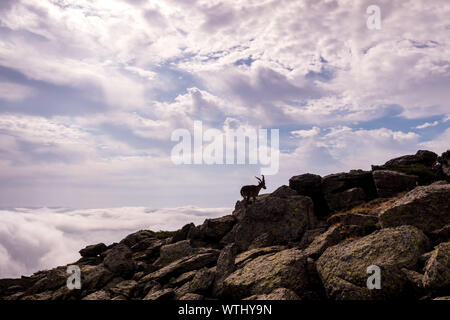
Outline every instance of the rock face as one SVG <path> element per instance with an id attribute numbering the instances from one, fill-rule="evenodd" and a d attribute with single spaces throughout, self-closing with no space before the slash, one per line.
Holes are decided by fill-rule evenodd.
<path id="1" fill-rule="evenodd" d="M 428 289 L 439 292 L 441 290 L 446 289 L 450 289 L 450 242 L 445 242 L 438 245 L 434 250 L 425 267 L 425 273 L 423 279 L 423 284 L 426 289 Z"/>
<path id="2" fill-rule="evenodd" d="M 131 278 L 135 271 L 136 266 L 134 261 L 131 259 L 132 253 L 130 249 L 124 244 L 119 244 L 108 250 L 105 257 L 104 262 L 105 267 L 115 274 L 119 275 L 126 279 Z"/>
<path id="3" fill-rule="evenodd" d="M 426 185 L 438 180 L 442 179 L 442 175 L 439 171 L 435 169 L 435 164 L 438 157 L 435 153 L 428 151 L 424 150 L 420 150 L 414 155 L 408 155 L 400 157 L 387 161 L 384 165 L 380 166 L 372 166 L 372 170 L 388 170 L 400 172 L 410 175 L 414 175 L 418 177 L 418 181 L 419 185 Z"/>
<path id="4" fill-rule="evenodd" d="M 336 211 L 352 207 L 364 203 L 367 198 L 365 193 L 363 189 L 358 187 L 359 188 L 352 188 L 341 192 L 333 193 L 329 193 L 325 195 L 326 200 L 331 211 Z"/>
<path id="5" fill-rule="evenodd" d="M 214 299 L 279 300 L 347 300 L 392 299 L 431 300 L 448 299 L 450 292 L 450 180 L 449 174 L 450 150 L 439 157 L 429 151 L 420 151 L 416 154 L 392 159 L 382 166 L 374 166 L 372 171 L 355 170 L 322 177 L 311 174 L 296 175 L 290 179 L 289 186 L 283 185 L 271 193 L 258 196 L 255 202 L 246 205 L 240 200 L 231 215 L 205 220 L 201 225 L 187 224 L 177 231 L 162 231 L 140 230 L 129 235 L 118 243 L 90 245 L 80 250 L 81 258 L 70 265 L 77 265 L 81 272 L 81 289 L 70 290 L 67 286 L 67 266 L 61 266 L 16 279 L 0 279 L 0 300 L 209 300 Z M 367 271 L 380 270 L 380 289 L 367 289 L 374 275 Z"/>
<path id="6" fill-rule="evenodd" d="M 284 250 L 274 254 L 270 254 L 258 257 L 248 263 L 243 267 L 235 271 L 224 280 L 224 294 L 230 296 L 235 299 L 240 299 L 252 295 L 270 293 L 275 289 L 283 287 L 296 291 L 306 287 L 308 282 L 306 270 L 306 256 L 300 251 L 296 249 Z"/>
<path id="7" fill-rule="evenodd" d="M 171 244 L 165 245 L 160 248 L 160 256 L 154 263 L 155 266 L 161 267 L 167 265 L 172 262 L 180 258 L 193 254 L 196 251 L 191 246 L 189 240 L 184 240 Z"/>
<path id="8" fill-rule="evenodd" d="M 390 160 L 385 163 L 385 166 L 391 166 L 408 165 L 421 164 L 427 166 L 432 166 L 436 160 L 438 156 L 433 152 L 432 152 L 425 150 L 420 150 L 414 155 L 407 155 L 403 156 Z"/>
<path id="9" fill-rule="evenodd" d="M 382 197 L 389 197 L 393 196 L 398 193 L 404 191 L 408 191 L 414 189 L 418 180 L 418 176 L 409 175 L 402 173 L 394 171 L 386 170 L 377 170 L 373 172 L 373 176 L 376 188 L 379 196 Z"/>
<path id="10" fill-rule="evenodd" d="M 313 200 L 314 206 L 314 212 L 315 216 L 326 216 L 329 212 L 329 208 L 327 203 L 322 192 L 322 177 L 318 175 L 310 174 L 302 174 L 304 175 L 293 176 L 289 181 L 289 187 L 295 190 L 300 195 L 309 196 Z"/>
<path id="11" fill-rule="evenodd" d="M 402 227 L 384 229 L 358 240 L 340 243 L 325 250 L 316 263 L 317 270 L 323 282 L 329 298 L 341 300 L 350 299 L 398 298 L 402 293 L 406 283 L 400 270 L 404 268 L 413 270 L 417 268 L 419 258 L 427 249 L 429 245 L 427 237 L 417 228 L 410 226 L 400 226 Z M 377 265 L 381 270 L 381 290 L 369 290 L 366 285 L 368 277 L 367 268 L 372 265 Z"/>
<path id="12" fill-rule="evenodd" d="M 183 273 L 216 264 L 217 259 L 220 252 L 218 250 L 210 249 L 206 249 L 195 254 L 179 259 L 164 267 L 154 272 L 149 274 L 140 280 L 145 282 L 152 280 L 162 281 L 166 281 L 173 277 L 180 275 Z"/>
<path id="13" fill-rule="evenodd" d="M 235 216 L 231 215 L 226 216 L 214 219 L 208 219 L 200 226 L 199 230 L 201 235 L 202 235 L 202 239 L 209 241 L 217 241 L 224 237 L 232 228 L 236 221 Z"/>
<path id="14" fill-rule="evenodd" d="M 107 250 L 107 246 L 104 243 L 100 243 L 95 245 L 90 245 L 79 251 L 80 255 L 83 257 L 95 257 Z"/>
<path id="15" fill-rule="evenodd" d="M 245 299 L 246 300 L 300 300 L 300 299 L 297 294 L 291 290 L 284 288 L 278 288 L 280 289 L 275 289 L 275 290 L 268 294 L 256 295 L 254 295 Z"/>
<path id="16" fill-rule="evenodd" d="M 426 232 L 430 232 L 441 228 L 450 223 L 450 184 L 444 185 L 434 185 L 418 187 L 408 193 L 383 211 L 379 217 L 382 227 L 390 227 L 402 225 L 412 225 L 417 227 Z"/>
<path id="17" fill-rule="evenodd" d="M 323 178 L 322 183 L 322 191 L 331 211 L 336 211 L 350 207 L 358 204 L 365 200 L 373 199 L 377 194 L 375 185 L 372 176 L 372 172 L 360 170 L 353 170 L 348 173 L 341 173 L 329 175 Z"/>
<path id="18" fill-rule="evenodd" d="M 272 243 L 266 243 L 266 245 L 272 244 L 285 243 L 301 238 L 302 234 L 308 229 L 315 225 L 315 218 L 313 214 L 313 205 L 312 200 L 308 197 L 296 195 L 282 198 L 277 196 L 267 195 L 258 197 L 255 203 L 246 208 L 242 205 L 238 204 L 236 209 L 233 213 L 237 220 L 232 230 L 221 240 L 225 243 L 234 243 L 242 250 L 247 249 L 257 237 L 266 233 L 272 239 Z"/>
<path id="19" fill-rule="evenodd" d="M 441 169 L 444 175 L 445 175 L 448 177 L 450 177 L 450 151 L 446 151 L 448 152 L 445 152 L 440 156 L 438 160 L 441 165 Z"/>

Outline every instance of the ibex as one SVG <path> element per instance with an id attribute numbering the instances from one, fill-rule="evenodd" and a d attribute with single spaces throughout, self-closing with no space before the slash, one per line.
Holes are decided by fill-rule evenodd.
<path id="1" fill-rule="evenodd" d="M 246 206 L 249 202 L 250 198 L 253 198 L 253 202 L 255 202 L 258 195 L 261 189 L 266 189 L 265 180 L 264 175 L 262 175 L 262 181 L 259 177 L 254 177 L 259 181 L 258 185 L 247 185 L 242 187 L 240 191 L 241 194 L 245 201 Z"/>

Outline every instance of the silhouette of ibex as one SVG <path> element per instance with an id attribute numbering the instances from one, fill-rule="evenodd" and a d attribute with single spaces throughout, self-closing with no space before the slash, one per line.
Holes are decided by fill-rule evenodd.
<path id="1" fill-rule="evenodd" d="M 249 202 L 250 198 L 253 198 L 253 202 L 255 202 L 258 195 L 261 189 L 261 188 L 266 189 L 265 180 L 264 175 L 262 175 L 262 181 L 259 177 L 254 177 L 259 181 L 258 185 L 247 185 L 242 187 L 240 191 L 241 194 L 245 201 L 245 205 L 246 207 Z"/>

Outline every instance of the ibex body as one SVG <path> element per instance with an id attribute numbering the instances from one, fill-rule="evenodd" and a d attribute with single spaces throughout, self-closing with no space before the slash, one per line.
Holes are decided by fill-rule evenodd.
<path id="1" fill-rule="evenodd" d="M 262 175 L 262 181 L 259 177 L 254 177 L 259 181 L 258 185 L 247 185 L 242 187 L 240 191 L 241 194 L 245 201 L 246 205 L 249 203 L 250 198 L 253 198 L 253 202 L 256 201 L 256 197 L 257 197 L 261 189 L 266 189 L 264 175 Z"/>

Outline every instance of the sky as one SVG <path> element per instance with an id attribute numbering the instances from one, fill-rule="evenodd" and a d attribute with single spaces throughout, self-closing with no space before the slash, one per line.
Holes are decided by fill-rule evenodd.
<path id="1" fill-rule="evenodd" d="M 266 179 L 269 192 L 286 183 L 291 176 L 308 172 L 324 175 L 357 168 L 368 169 L 393 157 L 425 149 L 441 153 L 449 147 L 450 88 L 450 5 L 447 0 L 424 1 L 376 1 L 381 13 L 381 30 L 367 28 L 367 8 L 374 1 L 332 0 L 270 1 L 102 0 L 2 0 L 0 9 L 0 207 L 61 206 L 76 208 L 96 208 L 130 206 L 174 207 L 178 206 L 231 207 L 238 198 L 241 184 L 254 183 L 260 167 L 256 165 L 175 165 L 169 157 L 174 144 L 170 135 L 177 128 L 192 130 L 194 120 L 202 121 L 204 127 L 224 130 L 229 127 L 280 129 L 280 170 Z"/>
<path id="2" fill-rule="evenodd" d="M 139 228 L 175 230 L 188 222 L 201 223 L 205 218 L 228 214 L 239 197 L 241 185 L 256 183 L 254 176 L 260 173 L 260 165 L 175 165 L 171 159 L 172 133 L 178 129 L 192 130 L 195 121 L 201 121 L 204 128 L 225 132 L 231 128 L 279 129 L 280 171 L 266 177 L 267 193 L 288 182 L 289 177 L 307 172 L 323 175 L 355 169 L 370 169 L 370 164 L 381 164 L 392 158 L 425 149 L 440 153 L 450 148 L 450 3 L 446 0 L 359 1 L 355 0 L 233 0 L 225 1 L 207 0 L 1 0 L 0 5 L 0 208 L 0 276 L 14 276 L 70 261 L 82 246 L 100 241 L 112 242 Z M 380 29 L 367 28 L 368 6 L 376 4 L 380 9 Z"/>

